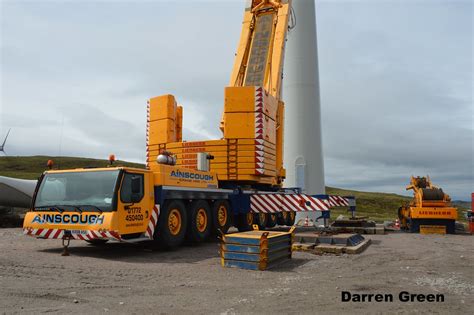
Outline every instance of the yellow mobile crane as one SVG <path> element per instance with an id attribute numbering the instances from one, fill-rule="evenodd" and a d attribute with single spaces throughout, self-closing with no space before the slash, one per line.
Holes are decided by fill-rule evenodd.
<path id="1" fill-rule="evenodd" d="M 196 242 L 204 241 L 213 231 L 219 230 L 225 233 L 233 224 L 240 230 L 249 230 L 255 222 L 261 229 L 277 225 L 294 225 L 295 211 L 322 211 L 328 214 L 328 203 L 322 198 L 303 194 L 297 189 L 280 189 L 286 172 L 283 167 L 283 125 L 284 105 L 281 99 L 281 93 L 284 49 L 291 7 L 291 0 L 253 0 L 245 9 L 242 32 L 229 87 L 225 89 L 224 111 L 221 126 L 223 138 L 218 140 L 182 142 L 182 106 L 178 106 L 172 94 L 151 98 L 147 106 L 147 169 L 112 166 L 107 168 L 46 171 L 38 182 L 31 209 L 26 215 L 24 222 L 24 233 L 38 238 L 79 239 L 95 243 L 113 239 L 123 241 L 153 240 L 166 247 L 175 247 L 186 239 Z"/>
<path id="2" fill-rule="evenodd" d="M 413 190 L 414 195 L 413 199 L 410 203 L 399 208 L 398 212 L 401 228 L 414 232 L 420 232 L 420 229 L 432 227 L 436 226 L 440 228 L 442 233 L 455 233 L 455 221 L 457 218 L 457 209 L 451 206 L 450 197 L 440 188 L 432 184 L 430 177 L 415 177 L 411 176 L 410 183 L 405 190 Z"/>
<path id="3" fill-rule="evenodd" d="M 210 162 L 211 169 L 215 171 L 222 186 L 231 187 L 244 184 L 252 186 L 259 185 L 280 187 L 285 176 L 283 165 L 283 132 L 284 104 L 281 98 L 284 50 L 291 6 L 291 1 L 254 0 L 245 10 L 241 35 L 229 86 L 225 88 L 224 110 L 220 127 L 224 136 L 218 140 L 183 142 L 181 132 L 183 108 L 177 105 L 174 95 L 167 95 L 151 98 L 148 103 L 147 156 L 148 167 L 153 170 L 157 167 L 156 158 L 164 150 L 177 157 L 177 165 L 188 168 L 197 169 L 198 160 L 197 153 L 205 152 L 214 157 Z"/>

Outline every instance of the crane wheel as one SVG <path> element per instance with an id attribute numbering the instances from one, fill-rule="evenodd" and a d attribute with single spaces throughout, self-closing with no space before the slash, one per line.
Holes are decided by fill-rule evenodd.
<path id="1" fill-rule="evenodd" d="M 159 217 L 157 227 L 154 236 L 154 240 L 162 247 L 169 249 L 175 248 L 183 243 L 186 234 L 187 218 L 186 208 L 183 202 L 179 200 L 166 200 L 162 209 L 162 211 Z"/>
<path id="2" fill-rule="evenodd" d="M 276 226 L 277 222 L 277 214 L 273 213 L 268 215 L 267 223 L 266 227 L 271 228 Z"/>
<path id="3" fill-rule="evenodd" d="M 232 213 L 230 205 L 227 200 L 218 200 L 213 203 L 212 212 L 213 230 L 216 234 L 218 230 L 225 234 L 232 225 Z"/>
<path id="4" fill-rule="evenodd" d="M 419 233 L 419 221 L 420 220 L 416 219 L 409 218 L 408 221 L 408 228 L 411 233 Z"/>
<path id="5" fill-rule="evenodd" d="M 403 218 L 402 210 L 402 207 L 399 207 L 398 210 L 398 218 L 401 222 Z"/>
<path id="6" fill-rule="evenodd" d="M 190 216 L 189 219 L 189 223 L 187 229 L 186 239 L 192 242 L 196 242 L 197 243 L 202 242 L 209 237 L 211 230 L 211 212 L 210 207 L 207 201 L 203 200 L 195 200 L 189 204 L 188 212 Z"/>
<path id="7" fill-rule="evenodd" d="M 239 232 L 243 232 L 253 230 L 254 218 L 254 213 L 250 211 L 248 213 L 244 214 L 239 214 L 238 217 L 238 223 L 237 227 L 239 231 Z"/>
<path id="8" fill-rule="evenodd" d="M 287 219 L 286 221 L 286 225 L 289 226 L 293 226 L 295 223 L 295 219 L 296 215 L 295 211 L 291 211 L 289 212 L 288 213 Z"/>
<path id="9" fill-rule="evenodd" d="M 255 218 L 254 222 L 257 224 L 260 230 L 265 230 L 265 229 L 267 225 L 268 220 L 268 216 L 266 213 L 260 212 L 261 213 L 256 213 L 254 214 Z"/>
<path id="10" fill-rule="evenodd" d="M 283 211 L 279 213 L 277 217 L 277 221 L 278 225 L 286 225 L 287 220 L 289 212 L 285 211 Z"/>

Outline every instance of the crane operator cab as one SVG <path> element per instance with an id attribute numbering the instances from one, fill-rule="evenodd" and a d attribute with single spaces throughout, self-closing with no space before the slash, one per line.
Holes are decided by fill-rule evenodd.
<path id="1" fill-rule="evenodd" d="M 153 205 L 153 197 L 150 191 L 149 171 L 139 169 L 119 167 L 110 168 L 80 169 L 61 171 L 48 171 L 43 174 L 38 183 L 33 199 L 32 208 L 25 217 L 24 227 L 30 231 L 34 231 L 36 236 L 42 238 L 61 238 L 65 236 L 80 239 L 96 239 L 113 237 L 118 239 L 135 238 L 146 230 Z"/>

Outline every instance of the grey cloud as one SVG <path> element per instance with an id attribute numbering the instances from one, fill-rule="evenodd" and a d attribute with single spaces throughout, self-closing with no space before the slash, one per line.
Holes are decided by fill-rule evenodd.
<path id="1" fill-rule="evenodd" d="M 467 200 L 474 186 L 473 165 L 472 84 L 472 13 L 472 4 L 466 2 L 453 6 L 447 3 L 435 2 L 414 3 L 409 5 L 390 2 L 376 3 L 341 3 L 335 5 L 324 2 L 317 7 L 318 19 L 319 51 L 324 147 L 327 184 L 335 186 L 402 193 L 410 175 L 430 174 L 435 182 L 441 185 L 456 198 Z M 343 8 L 352 13 L 334 23 Z"/>
<path id="2" fill-rule="evenodd" d="M 188 141 L 221 136 L 218 127 L 223 104 L 224 87 L 228 84 L 240 31 L 244 1 L 196 2 L 185 1 L 91 2 L 45 2 L 38 3 L 2 3 L 2 83 L 0 132 L 13 128 L 8 150 L 13 154 L 58 154 L 62 117 L 65 121 L 61 148 L 63 154 L 103 158 L 112 152 L 122 159 L 144 162 L 146 99 L 161 94 L 173 93 L 184 108 L 184 136 Z M 366 190 L 403 193 L 410 176 L 428 174 L 454 198 L 468 199 L 473 185 L 472 24 L 472 3 L 468 1 L 375 2 L 371 1 L 316 1 L 326 183 L 333 186 Z"/>

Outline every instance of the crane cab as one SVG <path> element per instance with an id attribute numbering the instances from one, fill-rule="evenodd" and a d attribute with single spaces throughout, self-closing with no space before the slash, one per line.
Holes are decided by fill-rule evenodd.
<path id="1" fill-rule="evenodd" d="M 24 228 L 35 236 L 42 238 L 61 238 L 65 236 L 88 240 L 98 238 L 130 238 L 142 234 L 146 229 L 151 212 L 154 206 L 153 185 L 150 171 L 141 169 L 120 167 L 109 167 L 111 168 L 78 169 L 59 171 L 47 171 L 40 177 L 33 199 L 32 207 L 25 217 Z"/>

